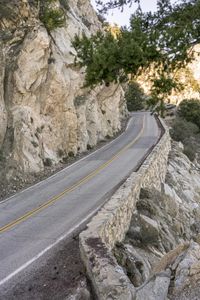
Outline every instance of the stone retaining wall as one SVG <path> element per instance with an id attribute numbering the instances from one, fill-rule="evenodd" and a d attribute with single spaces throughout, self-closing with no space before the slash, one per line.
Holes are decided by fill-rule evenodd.
<path id="1" fill-rule="evenodd" d="M 88 229 L 80 234 L 80 245 L 81 255 L 86 268 L 87 273 L 92 283 L 96 298 L 102 300 L 107 299 L 128 300 L 134 299 L 135 289 L 121 267 L 118 264 L 111 251 L 115 244 L 123 240 L 130 225 L 131 218 L 136 205 L 136 202 L 139 198 L 141 188 L 149 188 L 153 187 L 160 190 L 165 179 L 167 168 L 168 155 L 171 147 L 168 129 L 163 125 L 165 131 L 160 140 L 137 172 L 133 172 L 129 178 L 125 182 L 114 194 L 111 198 L 88 225 Z"/>

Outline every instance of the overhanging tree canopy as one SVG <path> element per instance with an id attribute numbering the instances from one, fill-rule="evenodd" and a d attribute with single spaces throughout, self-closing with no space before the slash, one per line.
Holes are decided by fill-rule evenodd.
<path id="1" fill-rule="evenodd" d="M 153 13 L 152 12 L 144 13 L 139 6 L 138 10 L 132 15 L 129 28 L 121 28 L 118 34 L 114 36 L 109 32 L 99 32 L 90 38 L 83 36 L 82 38 L 76 37 L 74 44 L 77 51 L 80 64 L 86 66 L 86 86 L 93 86 L 99 84 L 123 81 L 128 78 L 136 76 L 153 64 L 154 72 L 150 74 L 153 83 L 152 88 L 152 92 L 158 100 L 163 100 L 166 94 L 170 93 L 172 89 L 181 88 L 174 79 L 173 75 L 177 70 L 190 62 L 193 58 L 193 54 L 194 46 L 200 42 L 200 0 L 179 0 L 176 4 L 172 5 L 169 0 L 157 0 L 157 11 Z M 131 0 L 109 0 L 102 8 L 106 10 L 113 7 L 119 7 L 125 4 L 139 1 Z M 96 2 L 102 4 L 100 0 Z"/>
<path id="2" fill-rule="evenodd" d="M 96 0 L 97 6 L 100 13 L 106 13 L 109 9 L 122 8 L 123 10 L 123 6 L 129 4 L 131 5 L 133 2 L 134 4 L 134 2 L 139 4 L 140 2 L 140 0 L 109 0 L 105 2 L 104 0 L 104 2 L 100 0 Z"/>

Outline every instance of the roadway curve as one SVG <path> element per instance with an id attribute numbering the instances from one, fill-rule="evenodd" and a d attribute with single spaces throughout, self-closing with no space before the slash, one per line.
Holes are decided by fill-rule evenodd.
<path id="1" fill-rule="evenodd" d="M 135 170 L 142 159 L 157 141 L 160 134 L 155 118 L 148 113 L 134 113 L 125 132 L 110 143 L 82 159 L 45 180 L 23 191 L 0 203 L 0 290 L 20 279 L 21 274 L 26 271 L 32 264 L 36 265 L 39 257 L 40 257 L 63 239 L 70 235 L 73 231 L 92 216 L 105 202 L 114 190 L 131 172 Z"/>

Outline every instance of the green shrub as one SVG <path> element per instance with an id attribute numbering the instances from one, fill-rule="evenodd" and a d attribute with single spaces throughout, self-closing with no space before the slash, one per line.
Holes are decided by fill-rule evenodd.
<path id="1" fill-rule="evenodd" d="M 48 30 L 50 31 L 55 29 L 58 28 L 63 27 L 65 22 L 65 17 L 64 12 L 60 9 L 46 9 L 43 14 L 41 18 L 41 20 L 44 24 L 47 29 Z"/>
<path id="2" fill-rule="evenodd" d="M 68 154 L 69 157 L 74 157 L 75 155 L 73 151 L 69 151 Z"/>
<path id="3" fill-rule="evenodd" d="M 180 103 L 178 111 L 178 115 L 182 118 L 186 119 L 189 122 L 191 122 L 195 124 L 200 128 L 200 101 L 196 99 L 191 99 L 189 100 L 185 99 Z"/>
<path id="4" fill-rule="evenodd" d="M 176 141 L 178 141 L 182 142 L 184 146 L 184 150 L 183 153 L 191 160 L 189 161 L 194 161 L 195 158 L 198 151 L 199 146 L 198 142 L 199 138 L 199 129 L 197 125 L 191 122 L 188 122 L 184 119 L 180 118 L 176 118 L 173 123 L 170 132 L 171 137 Z"/>
<path id="5" fill-rule="evenodd" d="M 196 135 L 198 133 L 199 129 L 195 124 L 191 122 L 187 122 L 187 121 L 181 118 L 177 118 L 173 123 L 170 132 L 171 137 L 176 141 L 180 141 L 183 143 L 192 136 Z"/>
<path id="6" fill-rule="evenodd" d="M 68 156 L 65 156 L 63 157 L 61 162 L 64 163 L 68 163 L 69 159 Z"/>
<path id="7" fill-rule="evenodd" d="M 197 149 L 193 146 L 191 144 L 187 144 L 185 145 L 184 146 L 184 150 L 183 152 L 190 160 L 191 161 L 193 162 L 196 156 Z"/>
<path id="8" fill-rule="evenodd" d="M 65 22 L 65 14 L 63 9 L 61 8 L 54 8 L 51 3 L 55 2 L 57 0 L 48 0 L 43 2 L 41 2 L 40 5 L 40 19 L 43 23 L 48 31 L 50 31 L 60 27 L 63 27 Z M 67 9 L 69 9 L 67 0 L 62 0 L 61 3 L 63 7 L 67 7 Z"/>
<path id="9" fill-rule="evenodd" d="M 64 151 L 63 150 L 59 148 L 57 151 L 57 155 L 60 157 L 63 157 L 64 153 Z"/>
<path id="10" fill-rule="evenodd" d="M 125 94 L 125 98 L 127 103 L 127 107 L 129 111 L 135 111 L 140 110 L 144 108 L 145 101 L 145 97 L 144 92 L 138 83 L 135 82 L 131 82 L 128 86 L 128 88 Z"/>
<path id="11" fill-rule="evenodd" d="M 46 160 L 45 158 L 43 162 L 45 167 L 49 167 L 52 166 L 52 160 L 50 158 L 46 158 Z"/>
<path id="12" fill-rule="evenodd" d="M 87 150 L 91 150 L 93 147 L 89 144 L 87 144 Z"/>

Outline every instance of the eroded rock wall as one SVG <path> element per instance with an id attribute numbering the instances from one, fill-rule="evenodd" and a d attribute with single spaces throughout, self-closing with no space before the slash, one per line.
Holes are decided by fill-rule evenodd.
<path id="1" fill-rule="evenodd" d="M 3 0 L 1 5 L 0 24 L 2 42 L 0 50 L 0 146 L 6 158 L 6 165 L 9 169 L 8 176 L 13 176 L 13 170 L 23 173 L 36 173 L 43 170 L 45 164 L 55 164 L 70 155 L 75 155 L 92 147 L 99 141 L 116 134 L 121 128 L 121 122 L 126 114 L 126 108 L 123 96 L 123 91 L 120 85 L 101 86 L 91 90 L 83 88 L 84 80 L 84 70 L 74 65 L 74 58 L 76 53 L 71 43 L 75 35 L 84 32 L 89 35 L 102 27 L 89 1 L 90 0 L 66 1 L 57 1 L 56 5 L 61 5 L 65 11 L 66 21 L 64 26 L 49 32 L 39 19 L 39 7 L 35 1 L 28 0 L 12 1 L 7 2 Z"/>

